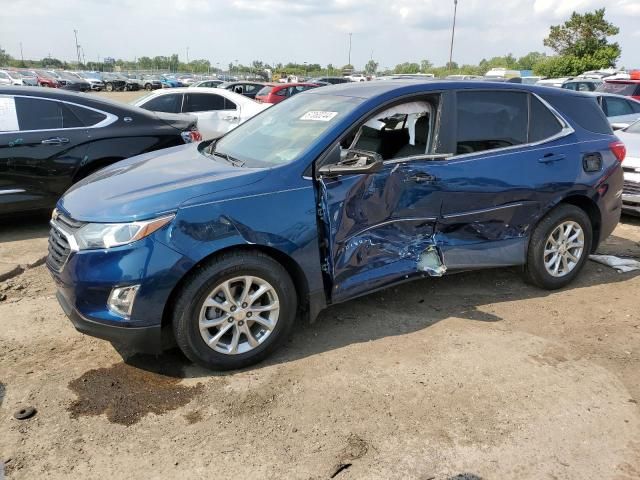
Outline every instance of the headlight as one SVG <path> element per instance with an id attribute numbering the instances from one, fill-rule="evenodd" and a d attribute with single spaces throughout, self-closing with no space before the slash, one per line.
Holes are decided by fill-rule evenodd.
<path id="1" fill-rule="evenodd" d="M 168 215 L 160 218 L 144 221 L 125 223 L 91 223 L 84 226 L 74 233 L 75 239 L 80 250 L 97 249 L 101 249 L 124 245 L 141 239 L 151 234 L 169 223 L 176 215 Z"/>

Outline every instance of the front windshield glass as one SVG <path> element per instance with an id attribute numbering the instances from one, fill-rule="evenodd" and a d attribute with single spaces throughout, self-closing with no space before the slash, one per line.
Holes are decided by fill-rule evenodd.
<path id="1" fill-rule="evenodd" d="M 636 122 L 632 124 L 623 131 L 630 133 L 639 134 L 640 134 L 640 121 L 636 121 Z"/>
<path id="2" fill-rule="evenodd" d="M 310 146 L 325 131 L 343 118 L 364 101 L 359 98 L 326 95 L 300 94 L 271 107 L 229 133 L 213 145 L 214 152 L 237 159 L 249 167 L 269 167 L 288 163 L 294 160 Z"/>

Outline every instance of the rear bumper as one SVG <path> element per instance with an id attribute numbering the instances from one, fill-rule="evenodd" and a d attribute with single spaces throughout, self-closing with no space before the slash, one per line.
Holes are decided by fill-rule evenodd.
<path id="1" fill-rule="evenodd" d="M 161 325 L 156 325 L 141 327 L 124 327 L 93 321 L 88 319 L 80 314 L 76 309 L 72 307 L 64 296 L 60 290 L 56 295 L 57 299 L 63 310 L 77 330 L 81 333 L 109 341 L 113 344 L 127 348 L 137 352 L 156 354 L 162 351 L 162 342 Z"/>

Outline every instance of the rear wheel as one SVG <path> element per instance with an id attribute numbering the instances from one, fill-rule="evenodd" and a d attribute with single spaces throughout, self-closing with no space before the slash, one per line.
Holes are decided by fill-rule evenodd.
<path id="1" fill-rule="evenodd" d="M 150 83 L 146 83 L 148 84 L 145 84 L 145 90 L 150 91 L 153 89 L 152 85 Z"/>
<path id="2" fill-rule="evenodd" d="M 587 260 L 592 247 L 592 224 L 587 214 L 581 209 L 572 205 L 563 204 L 553 210 L 546 215 L 534 230 L 530 242 L 525 270 L 525 277 L 527 281 L 542 288 L 549 289 L 556 289 L 566 286 L 577 276 Z"/>
<path id="3" fill-rule="evenodd" d="M 286 270 L 272 258 L 259 252 L 236 252 L 224 255 L 200 269 L 187 282 L 178 295 L 173 312 L 173 328 L 177 344 L 187 357 L 196 363 L 209 369 L 224 370 L 241 368 L 259 362 L 281 345 L 291 330 L 296 316 L 297 300 L 295 288 Z"/>
<path id="4" fill-rule="evenodd" d="M 106 83 L 105 88 L 105 89 L 107 92 L 111 92 L 115 89 L 114 88 L 113 84 L 109 82 L 110 83 Z"/>

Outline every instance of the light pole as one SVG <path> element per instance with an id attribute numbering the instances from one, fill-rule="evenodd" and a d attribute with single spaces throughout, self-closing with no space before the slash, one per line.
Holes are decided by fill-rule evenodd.
<path id="1" fill-rule="evenodd" d="M 72 30 L 74 31 L 75 40 L 77 57 L 78 63 L 79 64 L 81 63 L 80 52 L 80 47 L 78 43 L 77 35 L 78 31 L 76 29 Z"/>
<path id="2" fill-rule="evenodd" d="M 450 71 L 452 68 L 452 59 L 454 43 L 455 33 L 456 18 L 457 12 L 457 6 L 458 0 L 454 0 L 454 13 L 452 31 L 451 42 L 450 49 L 449 62 L 448 66 Z"/>
<path id="3" fill-rule="evenodd" d="M 352 33 L 349 33 L 349 43 L 348 60 L 348 65 L 351 65 L 351 57 L 352 39 Z"/>
<path id="4" fill-rule="evenodd" d="M 304 63 L 305 69 L 305 79 L 306 81 L 307 73 L 307 66 L 308 62 L 305 61 Z"/>
<path id="5" fill-rule="evenodd" d="M 25 66 L 24 64 L 23 47 L 22 42 L 20 42 L 20 47 L 21 59 L 21 63 L 23 67 Z"/>

